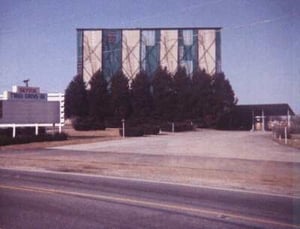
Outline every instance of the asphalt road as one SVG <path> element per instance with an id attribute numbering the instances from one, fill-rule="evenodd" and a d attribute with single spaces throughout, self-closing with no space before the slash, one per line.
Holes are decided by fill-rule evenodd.
<path id="1" fill-rule="evenodd" d="M 5 170 L 0 169 L 0 229 L 27 228 L 114 228 L 225 228 L 300 228 L 300 199 L 283 196 L 276 196 L 254 193 L 204 188 L 170 184 L 112 178 L 106 177 L 59 173 Z"/>

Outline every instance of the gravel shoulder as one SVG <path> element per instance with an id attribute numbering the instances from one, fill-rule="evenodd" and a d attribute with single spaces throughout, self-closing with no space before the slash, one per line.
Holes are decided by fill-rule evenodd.
<path id="1" fill-rule="evenodd" d="M 164 133 L 158 136 L 151 136 L 121 139 L 117 135 L 117 130 L 108 130 L 110 134 L 97 132 L 91 140 L 88 135 L 92 134 L 86 132 L 87 136 L 79 136 L 66 144 L 42 146 L 24 149 L 5 149 L 0 151 L 0 166 L 9 168 L 34 169 L 41 169 L 55 171 L 87 173 L 111 176 L 134 178 L 165 182 L 171 182 L 194 185 L 201 185 L 222 188 L 227 188 L 262 192 L 276 194 L 290 195 L 300 197 L 300 149 L 283 146 L 272 140 L 271 133 L 257 133 L 234 131 L 199 130 L 194 132 L 178 133 Z"/>

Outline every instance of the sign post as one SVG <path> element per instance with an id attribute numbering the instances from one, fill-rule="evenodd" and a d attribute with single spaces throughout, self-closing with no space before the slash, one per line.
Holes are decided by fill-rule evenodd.
<path id="1" fill-rule="evenodd" d="M 287 127 L 284 128 L 285 138 L 285 144 L 287 144 Z"/>
<path id="2" fill-rule="evenodd" d="M 12 135 L 14 139 L 16 136 L 16 126 L 17 125 L 13 124 L 13 132 Z"/>

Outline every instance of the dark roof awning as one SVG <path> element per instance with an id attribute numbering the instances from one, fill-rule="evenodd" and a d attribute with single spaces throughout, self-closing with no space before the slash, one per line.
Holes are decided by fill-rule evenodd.
<path id="1" fill-rule="evenodd" d="M 294 111 L 293 111 L 289 105 L 290 104 L 250 104 L 248 105 L 237 105 L 236 107 L 239 112 L 254 112 L 254 115 L 261 115 L 263 110 L 265 116 L 286 116 L 289 112 L 289 115 L 295 115 Z"/>

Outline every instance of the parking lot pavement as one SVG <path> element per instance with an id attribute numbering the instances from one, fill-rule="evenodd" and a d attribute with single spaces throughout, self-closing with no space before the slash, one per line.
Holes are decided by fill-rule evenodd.
<path id="1" fill-rule="evenodd" d="M 198 131 L 179 133 L 163 133 L 157 136 L 149 136 L 134 138 L 116 139 L 107 141 L 91 142 L 87 144 L 76 144 L 42 149 L 18 150 L 0 153 L 0 167 L 17 169 L 42 170 L 64 172 L 85 173 L 108 176 L 176 183 L 192 185 L 255 191 L 300 197 L 300 150 L 285 146 L 273 141 L 270 132 L 250 132 L 232 131 L 198 130 Z"/>
<path id="2" fill-rule="evenodd" d="M 174 155 L 193 156 L 240 159 L 267 161 L 290 162 L 300 162 L 300 150 L 293 148 L 284 146 L 272 141 L 271 132 L 226 131 L 206 130 L 199 130 L 194 132 L 174 133 L 168 133 L 156 136 L 151 136 L 121 139 L 117 140 L 95 143 L 71 145 L 56 147 L 52 147 L 52 149 L 75 150 L 81 151 L 102 152 L 127 153 L 154 155 Z"/>

